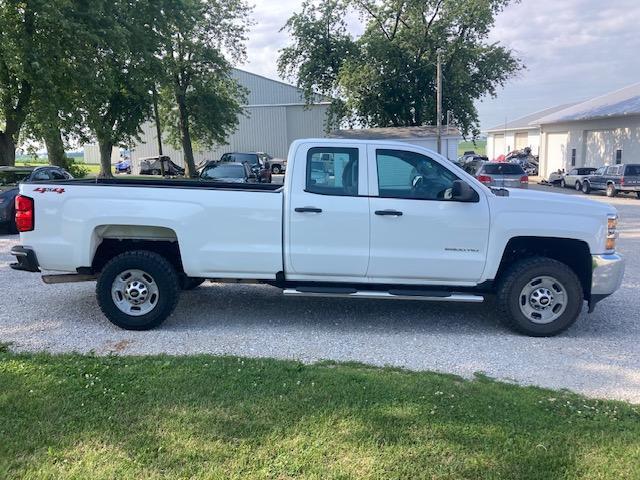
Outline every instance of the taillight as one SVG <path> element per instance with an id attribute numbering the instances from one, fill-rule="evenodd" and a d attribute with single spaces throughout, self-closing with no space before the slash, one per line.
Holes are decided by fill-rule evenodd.
<path id="1" fill-rule="evenodd" d="M 15 220 L 16 226 L 19 232 L 26 232 L 34 230 L 34 202 L 32 198 L 22 195 L 18 195 L 15 200 Z"/>
<path id="2" fill-rule="evenodd" d="M 624 185 L 625 181 L 624 177 L 621 177 L 620 180 L 620 185 Z"/>
<path id="3" fill-rule="evenodd" d="M 528 184 L 529 180 L 528 175 L 525 175 L 520 178 L 520 183 L 523 184 Z"/>
<path id="4" fill-rule="evenodd" d="M 492 177 L 491 177 L 487 175 L 478 175 L 477 178 L 480 182 L 490 184 L 492 181 Z"/>

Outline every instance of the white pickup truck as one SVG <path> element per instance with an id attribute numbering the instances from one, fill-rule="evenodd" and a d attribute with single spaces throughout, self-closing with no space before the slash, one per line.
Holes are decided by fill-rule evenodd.
<path id="1" fill-rule="evenodd" d="M 37 272 L 43 270 L 65 272 L 42 276 L 46 283 L 97 280 L 97 300 L 108 320 L 123 328 L 141 330 L 156 327 L 174 311 L 181 289 L 196 288 L 202 281 L 263 283 L 282 288 L 285 295 L 380 299 L 482 302 L 486 295 L 496 294 L 501 317 L 515 330 L 533 336 L 552 336 L 571 326 L 587 301 L 591 312 L 596 303 L 620 288 L 625 260 L 616 253 L 617 217 L 615 208 L 580 197 L 523 190 L 489 189 L 440 155 L 418 146 L 394 142 L 312 139 L 295 141 L 291 146 L 284 186 L 265 184 L 227 184 L 196 180 L 114 179 L 70 180 L 53 183 L 22 183 L 16 203 L 16 220 L 22 243 L 11 251 L 18 258 L 13 269 Z"/>

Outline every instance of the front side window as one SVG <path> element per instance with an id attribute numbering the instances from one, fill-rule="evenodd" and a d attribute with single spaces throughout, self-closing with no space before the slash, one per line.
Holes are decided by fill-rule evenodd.
<path id="1" fill-rule="evenodd" d="M 433 200 L 442 200 L 446 198 L 448 190 L 452 188 L 453 182 L 459 178 L 450 171 L 432 159 L 421 154 L 407 151 L 381 149 L 376 151 L 376 157 L 379 197 Z"/>
<path id="2" fill-rule="evenodd" d="M 596 170 L 595 175 L 604 175 L 604 173 L 606 169 L 606 167 L 601 167 Z"/>
<path id="3" fill-rule="evenodd" d="M 309 149 L 307 154 L 306 187 L 306 192 L 329 195 L 358 196 L 358 179 L 359 157 L 357 148 L 341 148 L 317 147 Z"/>

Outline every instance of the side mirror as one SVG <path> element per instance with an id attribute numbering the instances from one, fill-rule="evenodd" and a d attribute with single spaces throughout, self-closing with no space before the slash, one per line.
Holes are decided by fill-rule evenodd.
<path id="1" fill-rule="evenodd" d="M 455 180 L 452 185 L 451 194 L 451 200 L 459 202 L 479 202 L 479 196 L 477 192 L 469 185 L 465 182 L 461 180 Z"/>

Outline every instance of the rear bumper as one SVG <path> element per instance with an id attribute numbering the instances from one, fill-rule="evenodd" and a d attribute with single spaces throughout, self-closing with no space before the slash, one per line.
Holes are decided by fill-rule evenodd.
<path id="1" fill-rule="evenodd" d="M 617 186 L 617 188 L 616 189 L 621 192 L 640 192 L 640 185 L 636 186 L 627 186 L 621 185 L 623 186 Z"/>
<path id="2" fill-rule="evenodd" d="M 597 303 L 618 290 L 621 285 L 625 269 L 625 260 L 621 255 L 614 253 L 615 254 L 592 255 L 592 269 L 591 298 L 589 304 L 589 311 L 591 312 Z"/>
<path id="3" fill-rule="evenodd" d="M 13 247 L 10 254 L 16 256 L 17 262 L 10 264 L 10 267 L 15 270 L 31 272 L 40 272 L 39 264 L 35 252 L 31 248 L 18 245 Z"/>

